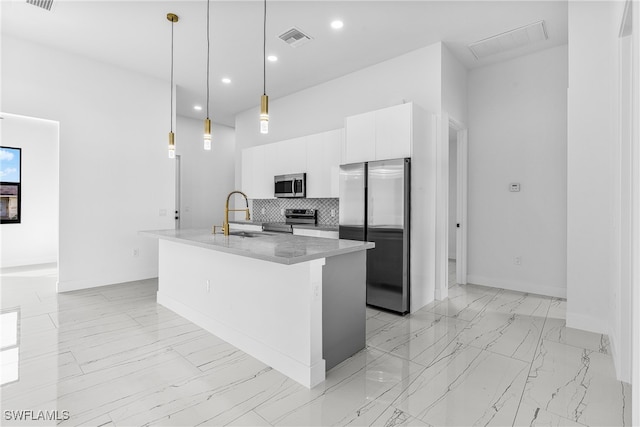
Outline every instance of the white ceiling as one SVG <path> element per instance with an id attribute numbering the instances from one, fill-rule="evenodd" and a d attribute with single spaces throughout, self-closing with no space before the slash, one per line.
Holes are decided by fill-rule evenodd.
<path id="1" fill-rule="evenodd" d="M 539 50 L 567 43 L 567 0 L 501 1 L 347 1 L 267 0 L 267 54 L 276 54 L 280 60 L 267 64 L 267 92 L 271 100 L 324 82 L 441 40 L 467 68 L 475 68 Z M 178 86 L 178 114 L 204 119 L 205 111 L 193 111 L 193 104 L 205 105 L 206 92 L 206 0 L 146 0 L 138 1 L 56 0 L 50 12 L 28 4 L 23 0 L 0 0 L 2 8 L 2 34 L 18 37 L 130 69 L 169 81 L 171 23 L 165 18 L 168 12 L 176 13 L 181 19 L 175 26 L 175 81 Z M 211 0 L 211 118 L 216 122 L 233 126 L 235 114 L 258 105 L 262 91 L 262 37 L 263 1 L 223 1 Z M 550 39 L 477 61 L 465 45 L 540 20 L 544 20 Z M 294 49 L 276 37 L 294 25 L 314 38 L 312 42 Z M 344 28 L 337 32 L 328 25 L 336 17 L 344 21 Z M 226 85 L 220 81 L 223 76 L 231 78 L 233 83 Z"/>

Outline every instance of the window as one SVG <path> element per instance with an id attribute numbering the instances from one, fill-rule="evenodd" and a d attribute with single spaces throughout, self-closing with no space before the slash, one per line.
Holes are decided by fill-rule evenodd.
<path id="1" fill-rule="evenodd" d="M 21 149 L 10 147 L 0 147 L 0 223 L 21 223 Z"/>

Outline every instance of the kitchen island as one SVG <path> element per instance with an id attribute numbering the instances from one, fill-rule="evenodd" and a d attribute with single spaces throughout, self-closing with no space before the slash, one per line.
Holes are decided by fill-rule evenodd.
<path id="1" fill-rule="evenodd" d="M 373 243 L 299 236 L 289 234 L 236 231 L 227 236 L 199 229 L 142 231 L 141 235 L 159 239 L 159 278 L 158 303 L 168 308 L 309 388 L 324 381 L 326 371 L 363 348 L 365 344 L 366 251 L 374 247 Z"/>

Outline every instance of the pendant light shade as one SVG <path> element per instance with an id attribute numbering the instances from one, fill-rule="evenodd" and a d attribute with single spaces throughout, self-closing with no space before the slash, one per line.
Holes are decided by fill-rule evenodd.
<path id="1" fill-rule="evenodd" d="M 179 19 L 177 15 L 172 13 L 168 13 L 167 18 L 171 23 L 171 61 L 170 84 L 171 95 L 170 108 L 170 129 L 169 135 L 168 156 L 171 160 L 175 158 L 175 135 L 173 131 L 173 99 L 174 85 L 173 81 L 174 69 L 173 58 L 174 60 L 173 49 L 174 35 L 173 28 L 174 30 L 174 25 Z"/>
<path id="2" fill-rule="evenodd" d="M 261 97 L 260 123 L 260 132 L 264 134 L 268 133 L 269 116 L 268 111 L 268 97 L 265 93 Z"/>
<path id="3" fill-rule="evenodd" d="M 269 129 L 268 96 L 266 94 L 266 60 L 267 62 L 266 53 L 266 0 L 264 0 L 264 8 L 263 31 L 263 94 L 261 97 L 260 120 L 260 132 L 263 134 L 267 134 Z"/>
<path id="4" fill-rule="evenodd" d="M 207 15 L 206 19 L 207 25 L 206 31 L 207 39 L 207 56 L 206 79 L 207 94 L 206 95 L 206 118 L 204 122 L 204 132 L 203 139 L 204 147 L 203 145 L 204 150 L 211 150 L 212 137 L 211 126 L 211 121 L 209 118 L 209 108 L 210 100 L 209 102 L 210 88 L 209 82 L 210 76 L 209 77 L 210 69 L 210 0 L 207 0 Z"/>
<path id="5" fill-rule="evenodd" d="M 204 135 L 203 139 L 204 143 L 204 149 L 207 150 L 211 150 L 212 135 L 211 128 L 211 120 L 207 117 L 204 122 Z"/>

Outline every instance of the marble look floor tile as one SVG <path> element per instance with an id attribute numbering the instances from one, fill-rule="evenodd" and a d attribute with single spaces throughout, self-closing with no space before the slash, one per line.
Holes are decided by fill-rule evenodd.
<path id="1" fill-rule="evenodd" d="M 69 347 L 85 372 L 91 372 L 139 358 L 151 353 L 199 338 L 208 333 L 195 325 L 181 323 L 177 325 L 162 328 L 148 327 L 135 327 L 108 332 L 97 337 L 90 337 L 86 339 L 81 339 Z"/>
<path id="2" fill-rule="evenodd" d="M 235 347 L 219 338 L 211 334 L 205 334 L 198 338 L 184 343 L 172 346 L 172 348 L 200 369 L 204 371 L 212 369 L 244 353 Z"/>
<path id="3" fill-rule="evenodd" d="M 27 317 L 21 316 L 20 321 L 20 328 L 23 330 L 22 335 L 26 334 L 55 330 L 56 326 L 48 314 L 35 315 L 37 316 Z"/>
<path id="4" fill-rule="evenodd" d="M 593 351 L 547 340 L 542 340 L 532 366 L 523 397 L 523 402 L 532 407 L 540 407 L 551 413 L 585 425 L 604 426 L 627 426 L 631 424 L 630 413 L 631 402 L 630 397 L 630 386 L 616 380 L 611 356 Z"/>
<path id="5" fill-rule="evenodd" d="M 334 425 L 341 426 L 383 426 L 387 427 L 396 426 L 429 426 L 429 425 L 390 405 L 377 403 L 376 401 L 372 401 L 354 414 L 350 414 L 351 416 L 339 421 Z"/>
<path id="6" fill-rule="evenodd" d="M 382 328 L 396 322 L 401 320 L 404 316 L 393 314 L 367 307 L 366 310 L 366 337 L 367 339 L 378 331 Z"/>
<path id="7" fill-rule="evenodd" d="M 515 416 L 530 365 L 521 361 L 458 343 L 452 343 L 442 354 L 439 360 L 424 370 L 398 398 L 393 404 L 397 408 L 429 424 L 438 426 L 511 425 Z"/>
<path id="8" fill-rule="evenodd" d="M 58 426 L 163 425 L 466 425 L 622 425 L 630 423 L 630 386 L 616 381 L 606 338 L 565 327 L 566 299 L 552 299 L 475 285 L 450 285 L 450 300 L 435 301 L 416 313 L 404 317 L 367 307 L 367 348 L 328 372 L 326 381 L 311 391 L 187 321 L 156 302 L 157 280 L 146 280 L 61 294 L 55 293 L 56 272 L 18 270 L 2 274 L 1 305 L 21 308 L 20 381 L 1 387 L 0 400 L 3 409 L 70 410 L 72 417 Z M 533 338 L 547 306 L 547 312 L 539 349 L 534 351 Z"/>
<path id="9" fill-rule="evenodd" d="M 86 378 L 76 378 L 64 382 L 59 386 L 57 403 L 70 411 L 71 417 L 68 424 L 75 424 L 78 418 L 96 417 L 107 413 L 117 425 L 117 421 L 110 412 L 125 406 L 135 404 L 145 397 L 152 395 L 160 388 L 167 388 L 180 381 L 198 375 L 200 371 L 181 357 L 171 357 L 160 363 L 153 366 L 146 366 L 146 364 L 137 364 L 143 368 L 135 371 L 131 371 L 126 375 L 120 375 L 120 369 L 105 370 L 98 375 L 85 375 Z M 108 375 L 109 371 L 116 375 Z"/>
<path id="10" fill-rule="evenodd" d="M 586 331 L 566 327 L 566 322 L 562 319 L 547 319 L 543 332 L 542 337 L 547 340 L 587 349 L 605 354 L 610 354 L 610 344 L 607 336 L 603 334 L 598 334 Z"/>
<path id="11" fill-rule="evenodd" d="M 526 403 L 522 402 L 519 407 L 516 417 L 513 424 L 514 427 L 524 426 L 531 427 L 541 426 L 550 427 L 583 427 L 583 425 L 549 412 L 539 407 L 532 406 Z"/>
<path id="12" fill-rule="evenodd" d="M 68 378 L 84 374 L 70 351 L 58 354 L 50 354 L 30 359 L 26 361 L 21 361 L 19 372 L 19 381 L 9 384 L 3 385 L 2 390 L 3 398 L 14 399 L 22 397 L 29 394 L 35 390 L 44 386 L 51 385 L 55 385 Z"/>
<path id="13" fill-rule="evenodd" d="M 544 324 L 544 318 L 520 315 L 512 313 L 491 312 L 487 309 L 482 311 L 458 336 L 456 340 L 462 343 L 524 361 L 530 364 L 535 353 Z"/>
<path id="14" fill-rule="evenodd" d="M 368 338 L 367 345 L 426 366 L 430 365 L 436 358 L 468 324 L 468 322 L 421 310 L 379 329 L 377 333 Z"/>
<path id="15" fill-rule="evenodd" d="M 473 320 L 480 312 L 493 298 L 498 291 L 497 289 L 493 292 L 486 292 L 483 290 L 475 289 L 469 285 L 456 285 L 450 289 L 448 298 L 439 302 L 432 307 L 427 308 L 434 313 L 467 321 Z"/>
<path id="16" fill-rule="evenodd" d="M 496 294 L 492 301 L 485 307 L 486 311 L 523 315 L 536 317 L 544 319 L 547 315 L 551 302 L 552 298 L 544 296 L 537 295 L 506 290 L 502 290 Z"/>
<path id="17" fill-rule="evenodd" d="M 267 426 L 272 426 L 269 423 L 253 411 L 249 411 L 226 425 L 229 426 L 248 426 L 246 427 L 254 426 L 258 427 Z"/>
<path id="18" fill-rule="evenodd" d="M 259 414 L 270 423 L 276 425 L 331 425 L 348 422 L 353 419 L 373 401 L 388 406 L 397 396 L 423 368 L 419 365 L 403 359 L 380 352 L 374 349 L 365 349 L 345 361 L 328 372 L 326 381 L 310 390 L 298 385 L 283 391 L 254 409 Z"/>
<path id="19" fill-rule="evenodd" d="M 548 319 L 559 319 L 566 320 L 566 303 L 567 305 L 566 299 L 556 298 L 552 298 L 550 306 L 547 316 Z"/>
<path id="20" fill-rule="evenodd" d="M 111 416 L 117 425 L 139 425 L 149 423 L 155 425 L 225 425 L 295 383 L 283 375 L 246 354 L 243 354 L 207 372 L 170 385 L 164 386 L 137 398 L 136 401 L 111 412 Z"/>

